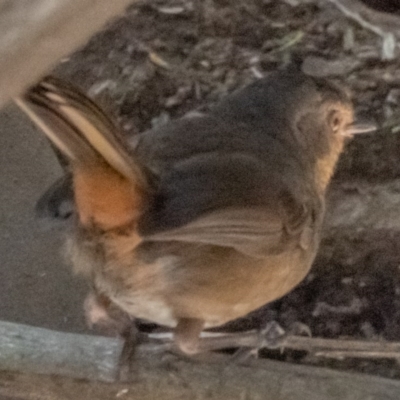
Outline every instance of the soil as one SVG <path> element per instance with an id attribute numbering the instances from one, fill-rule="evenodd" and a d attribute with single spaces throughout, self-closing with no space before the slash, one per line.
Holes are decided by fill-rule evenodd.
<path id="1" fill-rule="evenodd" d="M 304 70 L 310 74 L 326 76 L 345 83 L 351 90 L 358 115 L 376 123 L 382 128 L 376 134 L 357 137 L 348 147 L 340 162 L 333 185 L 344 185 L 350 182 L 387 182 L 400 177 L 400 135 L 396 127 L 400 119 L 400 63 L 398 59 L 382 60 L 382 41 L 380 37 L 349 20 L 332 4 L 321 5 L 315 1 L 234 0 L 172 1 L 141 0 L 129 9 L 126 14 L 92 39 L 87 46 L 60 64 L 56 72 L 76 83 L 110 110 L 127 134 L 144 130 L 196 108 L 207 108 L 228 93 L 276 70 L 294 59 L 302 60 Z M 231 329 L 245 329 L 263 326 L 267 321 L 275 319 L 288 329 L 296 320 L 308 324 L 314 336 L 332 338 L 350 337 L 362 339 L 400 340 L 400 266 L 399 235 L 393 234 L 383 237 L 373 232 L 367 237 L 339 237 L 333 241 L 325 239 L 312 272 L 298 288 L 280 300 L 231 325 Z M 400 379 L 400 367 L 395 360 L 336 360 L 316 358 L 304 353 L 286 350 L 282 352 L 267 351 L 261 355 L 299 363 L 313 364 L 372 373 Z M 395 1 L 386 10 L 400 14 Z"/>

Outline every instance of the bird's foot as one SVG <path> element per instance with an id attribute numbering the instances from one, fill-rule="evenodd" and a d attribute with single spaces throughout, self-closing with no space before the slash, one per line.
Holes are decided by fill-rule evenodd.
<path id="1" fill-rule="evenodd" d="M 278 322 L 274 321 L 269 321 L 259 332 L 259 344 L 248 351 L 249 355 L 258 358 L 260 350 L 264 349 L 268 349 L 272 350 L 279 349 L 283 350 L 285 347 L 287 338 L 291 336 L 307 336 L 311 337 L 312 335 L 311 329 L 305 324 L 298 321 L 294 323 L 286 330 L 281 327 Z"/>
<path id="2" fill-rule="evenodd" d="M 84 304 L 84 312 L 87 325 L 91 329 L 95 329 L 101 334 L 107 336 L 120 336 L 124 337 L 125 333 L 130 331 L 132 325 L 134 325 L 134 320 L 110 301 L 106 296 L 92 292 L 86 297 Z"/>
<path id="3" fill-rule="evenodd" d="M 109 299 L 101 295 L 92 292 L 86 297 L 84 304 L 85 317 L 88 325 L 91 328 L 95 327 L 98 332 L 107 336 L 119 336 L 124 340 L 124 344 L 119 362 L 119 381 L 126 381 L 130 375 L 132 359 L 137 345 L 139 341 L 139 333 L 134 320 L 121 310 L 114 305 Z"/>
<path id="4" fill-rule="evenodd" d="M 276 321 L 271 321 L 266 324 L 264 328 L 260 330 L 260 340 L 259 349 L 265 348 L 270 349 L 277 349 L 285 347 L 285 339 L 290 336 L 307 336 L 311 337 L 312 335 L 311 329 L 305 324 L 298 321 L 294 323 L 285 331 Z"/>
<path id="5" fill-rule="evenodd" d="M 133 321 L 129 328 L 120 334 L 124 340 L 124 344 L 119 362 L 119 381 L 124 382 L 128 381 L 131 374 L 133 358 L 137 347 L 140 342 L 140 335 L 136 325 Z"/>

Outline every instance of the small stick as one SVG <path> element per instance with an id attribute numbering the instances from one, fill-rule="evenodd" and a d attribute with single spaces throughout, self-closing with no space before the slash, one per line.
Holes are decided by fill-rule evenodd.
<path id="1" fill-rule="evenodd" d="M 260 349 L 264 348 L 275 349 L 281 349 L 285 348 L 302 351 L 306 351 L 315 356 L 334 358 L 343 358 L 347 357 L 358 358 L 381 358 L 400 359 L 400 342 L 374 341 L 314 338 L 305 336 L 287 335 L 283 334 L 279 337 L 275 338 L 268 338 L 268 331 L 265 336 L 260 332 L 254 330 L 250 331 L 224 334 L 218 333 L 204 332 L 201 338 L 199 347 L 200 351 L 209 351 L 230 348 L 240 348 L 244 347 Z M 150 351 L 173 350 L 174 348 L 171 334 L 149 334 L 150 343 L 142 345 Z"/>
<path id="2" fill-rule="evenodd" d="M 400 46 L 396 42 L 395 34 L 386 30 L 382 26 L 383 13 L 379 13 L 380 24 L 376 20 L 373 24 L 361 16 L 361 11 L 368 11 L 368 15 L 373 15 L 378 13 L 368 9 L 357 1 L 359 0 L 351 0 L 351 2 L 344 0 L 326 0 L 328 1 L 336 6 L 345 16 L 359 24 L 362 27 L 374 33 L 383 39 L 382 52 L 382 60 L 393 60 L 395 57 L 395 48 Z M 400 28 L 400 18 L 397 22 L 398 28 Z M 394 18 L 390 14 L 388 18 Z M 393 26 L 393 19 L 390 20 Z"/>

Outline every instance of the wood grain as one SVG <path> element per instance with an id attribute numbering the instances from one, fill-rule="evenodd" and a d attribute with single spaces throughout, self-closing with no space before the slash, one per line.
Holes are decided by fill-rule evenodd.
<path id="1" fill-rule="evenodd" d="M 30 0 L 0 0 L 0 107 L 4 106 L 10 99 L 18 95 L 52 68 L 59 60 L 68 55 L 82 45 L 109 20 L 122 13 L 127 6 L 135 0 Z"/>

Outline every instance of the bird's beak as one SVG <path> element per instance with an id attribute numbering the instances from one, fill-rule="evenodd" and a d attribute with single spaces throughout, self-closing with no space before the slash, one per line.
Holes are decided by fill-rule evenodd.
<path id="1" fill-rule="evenodd" d="M 346 136 L 351 137 L 357 134 L 368 133 L 376 131 L 377 127 L 374 123 L 370 123 L 355 122 L 347 126 L 343 133 L 345 137 Z"/>

